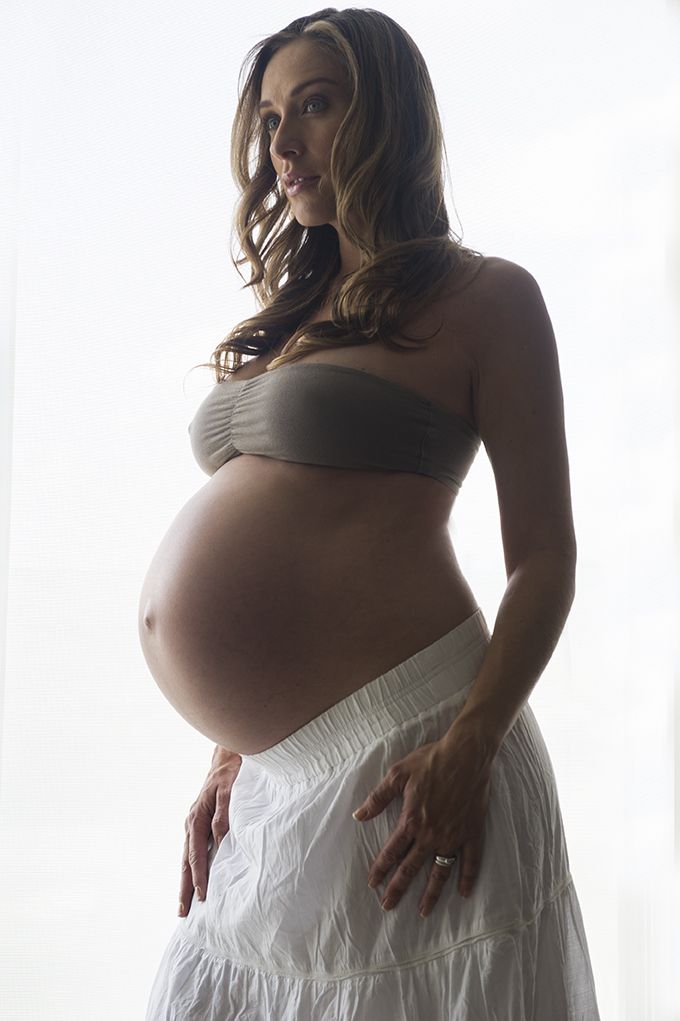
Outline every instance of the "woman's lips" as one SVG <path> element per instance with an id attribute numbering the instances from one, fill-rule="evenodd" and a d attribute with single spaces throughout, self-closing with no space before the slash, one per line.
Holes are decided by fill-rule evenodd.
<path id="1" fill-rule="evenodd" d="M 306 178 L 288 187 L 287 191 L 289 195 L 294 195 L 318 181 L 320 177 L 316 177 Z"/>

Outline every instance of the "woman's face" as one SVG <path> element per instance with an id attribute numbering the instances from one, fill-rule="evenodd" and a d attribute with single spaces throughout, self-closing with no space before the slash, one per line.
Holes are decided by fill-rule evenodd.
<path id="1" fill-rule="evenodd" d="M 339 126 L 350 104 L 350 94 L 340 66 L 311 41 L 300 39 L 286 45 L 270 59 L 262 78 L 260 116 L 269 139 L 272 163 L 281 183 L 282 192 L 288 196 L 293 215 L 302 226 L 316 226 L 334 222 L 336 210 L 333 193 L 320 191 L 318 179 L 292 195 L 282 178 L 285 173 L 307 177 L 324 175 L 329 169 L 332 144 Z M 313 80 L 318 78 L 332 79 L 332 82 Z"/>

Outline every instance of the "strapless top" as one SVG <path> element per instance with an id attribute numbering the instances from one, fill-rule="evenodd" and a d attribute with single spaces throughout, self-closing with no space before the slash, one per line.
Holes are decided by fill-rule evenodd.
<path id="1" fill-rule="evenodd" d="M 227 379 L 215 385 L 200 404 L 188 428 L 194 458 L 208 476 L 239 454 L 255 454 L 286 461 L 355 469 L 399 471 L 431 476 L 458 493 L 482 441 L 464 417 L 442 408 L 408 388 L 360 369 L 329 363 L 293 362 L 244 380 Z"/>

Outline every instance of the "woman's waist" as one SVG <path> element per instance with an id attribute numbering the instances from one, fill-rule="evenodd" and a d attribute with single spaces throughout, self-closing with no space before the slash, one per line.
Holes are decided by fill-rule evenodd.
<path id="1" fill-rule="evenodd" d="M 419 489 L 419 482 L 443 490 L 440 484 L 417 476 L 399 473 L 349 472 L 338 470 L 332 482 L 325 476 L 322 484 L 314 467 L 302 486 L 295 470 L 293 483 L 287 471 L 280 472 L 260 471 L 258 465 L 240 481 L 234 477 L 218 481 L 218 474 L 198 495 L 200 506 L 186 523 L 185 532 L 210 538 L 217 559 L 233 570 L 241 559 L 257 572 L 283 570 L 289 583 L 299 576 L 302 585 L 315 580 L 324 581 L 332 591 L 349 575 L 359 578 L 364 585 L 392 584 L 394 580 L 415 584 L 428 581 L 433 571 L 442 584 L 451 586 L 462 579 L 452 543 L 445 503 L 441 502 L 442 493 L 426 493 Z M 349 485 L 347 475 L 363 477 Z M 271 485 L 273 473 L 282 484 Z M 300 469 L 300 465 L 286 465 L 288 469 Z M 251 457 L 255 462 L 268 459 Z"/>
<path id="2" fill-rule="evenodd" d="M 289 521 L 291 535 L 296 522 L 311 530 L 317 529 L 327 535 L 331 529 L 351 528 L 356 531 L 374 528 L 377 522 L 388 529 L 404 531 L 410 528 L 430 531 L 447 526 L 455 498 L 451 490 L 436 479 L 412 472 L 371 469 L 352 469 L 282 460 L 258 455 L 243 454 L 226 463 L 213 475 L 203 491 L 206 497 L 226 511 L 237 500 L 240 515 L 245 515 L 265 505 L 283 526 Z"/>
<path id="3" fill-rule="evenodd" d="M 356 649 L 376 644 L 384 638 L 390 645 L 396 633 L 419 635 L 424 631 L 444 631 L 463 621 L 476 610 L 479 604 L 465 578 L 450 566 L 441 565 L 428 573 L 422 571 L 422 565 L 400 564 L 396 561 L 390 565 L 358 565 L 352 570 L 329 567 L 324 573 L 297 571 L 294 579 L 279 578 L 274 583 L 250 592 L 249 605 L 257 604 L 268 623 L 267 631 L 275 633 L 277 643 L 301 643 L 309 648 L 315 634 L 322 648 L 328 648 L 331 632 L 341 630 L 344 643 L 351 643 Z"/>
<path id="4" fill-rule="evenodd" d="M 377 627 L 389 631 L 419 617 L 425 620 L 444 615 L 457 622 L 474 612 L 478 603 L 458 564 L 449 542 L 438 543 L 433 539 L 404 546 L 390 535 L 367 535 L 359 529 L 348 528 L 341 539 L 311 529 L 289 538 L 278 536 L 273 547 L 269 547 L 267 535 L 261 535 L 259 543 L 232 549 L 231 555 L 225 559 L 229 569 L 211 580 L 204 590 L 212 592 L 216 604 L 256 607 L 266 621 L 277 620 L 289 634 L 294 633 L 293 620 L 304 620 L 306 632 L 318 624 L 323 632 L 329 627 L 325 622 L 337 618 L 357 633 Z"/>

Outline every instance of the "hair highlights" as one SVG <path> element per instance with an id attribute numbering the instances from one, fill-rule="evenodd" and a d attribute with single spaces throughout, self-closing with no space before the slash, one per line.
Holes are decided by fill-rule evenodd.
<path id="1" fill-rule="evenodd" d="M 374 9 L 325 9 L 297 19 L 251 49 L 242 64 L 237 108 L 231 132 L 231 169 L 240 192 L 231 237 L 236 233 L 243 257 L 231 260 L 236 268 L 248 261 L 252 278 L 243 287 L 253 287 L 262 311 L 236 325 L 201 367 L 213 368 L 218 382 L 241 366 L 244 355 L 258 355 L 282 348 L 267 369 L 292 361 L 314 349 L 380 342 L 391 348 L 404 348 L 399 338 L 422 343 L 400 331 L 404 322 L 429 302 L 452 271 L 464 268 L 481 253 L 463 246 L 451 231 L 444 201 L 445 142 L 434 91 L 425 62 L 413 39 L 392 18 Z M 319 187 L 330 186 L 335 197 L 338 225 L 360 254 L 360 268 L 342 280 L 332 299 L 331 319 L 303 326 L 331 295 L 341 267 L 338 236 L 331 224 L 306 227 L 295 221 L 270 159 L 270 137 L 263 131 L 257 110 L 264 71 L 271 57 L 282 47 L 300 38 L 311 39 L 344 67 L 352 96 L 350 107 L 334 138 L 328 175 L 324 175 Z"/>

